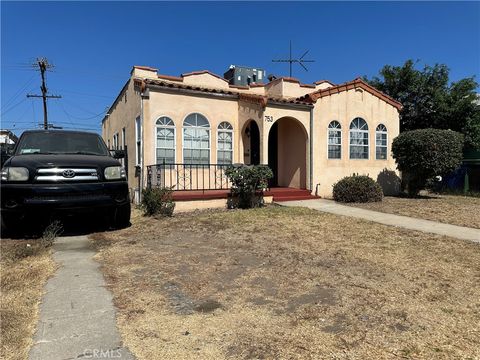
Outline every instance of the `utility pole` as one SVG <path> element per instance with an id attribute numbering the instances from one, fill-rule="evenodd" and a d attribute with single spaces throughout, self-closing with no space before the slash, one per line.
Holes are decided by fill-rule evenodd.
<path id="1" fill-rule="evenodd" d="M 37 58 L 37 62 L 33 66 L 39 69 L 41 73 L 42 84 L 40 88 L 43 95 L 26 94 L 28 98 L 32 97 L 36 97 L 40 98 L 41 97 L 43 101 L 44 119 L 44 129 L 50 128 L 48 121 L 47 102 L 47 98 L 62 98 L 58 95 L 48 95 L 48 90 L 46 86 L 45 73 L 48 69 L 53 68 L 53 65 L 49 64 L 47 58 Z"/>
<path id="2" fill-rule="evenodd" d="M 293 63 L 297 63 L 304 68 L 305 71 L 309 71 L 308 70 L 304 64 L 305 63 L 309 62 L 313 62 L 316 60 L 307 60 L 303 59 L 307 53 L 310 51 L 308 50 L 298 59 L 293 59 L 292 56 L 292 43 L 290 40 L 289 54 L 289 58 L 287 59 L 276 59 L 271 61 L 274 62 L 288 62 L 289 64 L 289 76 L 292 77 L 292 65 Z"/>

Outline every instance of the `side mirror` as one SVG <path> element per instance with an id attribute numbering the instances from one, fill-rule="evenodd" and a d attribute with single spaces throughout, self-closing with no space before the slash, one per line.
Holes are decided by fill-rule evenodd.
<path id="1" fill-rule="evenodd" d="M 120 159 L 125 158 L 125 151 L 123 150 L 110 150 L 110 153 L 112 157 L 116 159 Z"/>

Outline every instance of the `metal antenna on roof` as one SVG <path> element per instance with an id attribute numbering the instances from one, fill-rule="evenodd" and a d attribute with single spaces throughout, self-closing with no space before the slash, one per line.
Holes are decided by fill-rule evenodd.
<path id="1" fill-rule="evenodd" d="M 289 59 L 275 59 L 271 61 L 274 62 L 288 62 L 289 64 L 289 76 L 292 77 L 292 65 L 293 63 L 297 63 L 306 71 L 308 71 L 307 67 L 303 64 L 305 63 L 310 62 L 315 62 L 315 60 L 307 60 L 303 58 L 308 54 L 309 50 L 305 51 L 305 53 L 298 59 L 293 59 L 292 56 L 292 42 L 290 41 L 289 55 Z"/>

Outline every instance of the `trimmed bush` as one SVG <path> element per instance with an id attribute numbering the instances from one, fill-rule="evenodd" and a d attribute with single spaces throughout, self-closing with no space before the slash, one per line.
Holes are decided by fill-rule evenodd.
<path id="1" fill-rule="evenodd" d="M 396 172 L 385 168 L 378 175 L 376 180 L 382 189 L 384 196 L 395 196 L 399 194 L 401 189 L 401 179 Z"/>
<path id="2" fill-rule="evenodd" d="M 335 201 L 347 203 L 356 202 L 362 203 L 369 202 L 375 202 L 382 201 L 383 195 L 382 189 L 379 184 L 369 177 L 364 175 L 355 175 L 345 177 L 333 185 L 333 197 Z"/>
<path id="3" fill-rule="evenodd" d="M 404 132 L 394 139 L 392 145 L 392 152 L 407 188 L 409 195 L 414 196 L 418 195 L 419 191 L 425 188 L 428 179 L 438 176 L 443 176 L 457 169 L 461 164 L 463 156 L 463 135 L 457 132 L 449 130 L 431 129 L 423 129 Z"/>
<path id="4" fill-rule="evenodd" d="M 173 191 L 172 188 L 147 188 L 142 191 L 142 197 L 141 208 L 146 216 L 153 216 L 157 215 L 166 216 L 172 216 L 174 211 L 175 205 L 173 201 L 172 196 Z"/>
<path id="5" fill-rule="evenodd" d="M 251 208 L 263 206 L 263 190 L 267 188 L 269 179 L 273 177 L 273 172 L 267 165 L 250 165 L 236 164 L 228 167 L 225 171 L 226 176 L 228 177 L 232 184 L 231 191 L 232 198 L 229 202 L 229 208 Z"/>

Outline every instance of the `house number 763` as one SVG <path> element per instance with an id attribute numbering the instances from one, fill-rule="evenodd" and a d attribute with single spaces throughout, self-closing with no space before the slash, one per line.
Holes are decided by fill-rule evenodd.
<path id="1" fill-rule="evenodd" d="M 273 116 L 271 116 L 265 115 L 265 121 L 268 122 L 273 122 L 274 118 L 273 120 Z"/>

